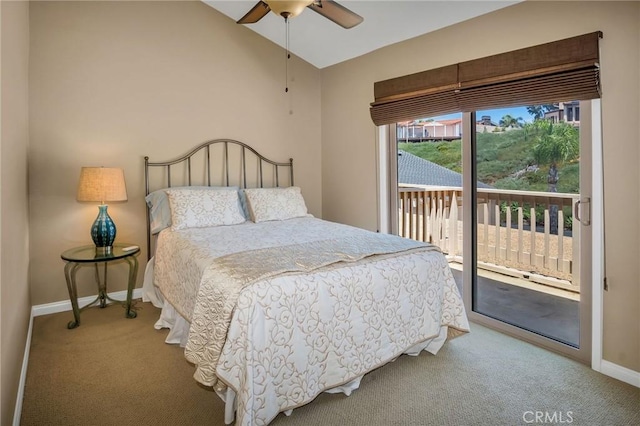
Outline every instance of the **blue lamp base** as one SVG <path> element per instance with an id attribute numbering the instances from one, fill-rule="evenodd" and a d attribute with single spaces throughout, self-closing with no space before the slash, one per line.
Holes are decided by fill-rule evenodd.
<path id="1" fill-rule="evenodd" d="M 96 247 L 96 252 L 102 254 L 111 254 L 113 244 L 116 234 L 116 228 L 114 223 L 107 212 L 107 205 L 99 205 L 99 213 L 91 229 L 91 233 L 92 239 Z"/>

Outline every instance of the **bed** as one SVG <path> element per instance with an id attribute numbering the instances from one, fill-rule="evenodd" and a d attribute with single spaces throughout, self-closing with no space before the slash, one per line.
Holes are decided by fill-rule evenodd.
<path id="1" fill-rule="evenodd" d="M 290 415 L 292 410 L 312 401 L 320 392 L 342 392 L 348 395 L 357 388 L 363 375 L 405 354 L 417 355 L 426 350 L 435 355 L 447 339 L 470 331 L 462 301 L 445 257 L 436 246 L 318 219 L 309 214 L 300 188 L 293 184 L 293 160 L 282 162 L 271 161 L 243 142 L 225 139 L 205 142 L 185 155 L 168 161 L 152 162 L 145 156 L 145 190 L 148 210 L 147 249 L 149 256 L 143 287 L 144 299 L 163 309 L 155 327 L 170 329 L 166 342 L 184 346 L 186 359 L 195 365 L 194 378 L 203 385 L 212 387 L 225 403 L 225 422 L 243 425 L 266 425 L 280 412 Z"/>

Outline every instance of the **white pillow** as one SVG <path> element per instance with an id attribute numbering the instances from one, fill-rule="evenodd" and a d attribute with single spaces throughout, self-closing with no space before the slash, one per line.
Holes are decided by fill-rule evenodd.
<path id="1" fill-rule="evenodd" d="M 307 208 L 299 187 L 288 187 L 286 188 L 268 188 L 244 189 L 248 205 L 252 220 L 257 223 L 260 222 L 278 220 L 284 220 L 292 218 L 308 216 Z"/>
<path id="2" fill-rule="evenodd" d="M 147 195 L 145 199 L 149 208 L 150 226 L 150 230 L 152 234 L 158 234 L 161 230 L 171 226 L 171 212 L 166 192 L 169 189 L 173 189 L 196 190 L 200 189 L 205 190 L 228 190 L 237 191 L 240 189 L 236 186 L 227 187 L 219 186 L 187 186 L 183 187 L 165 188 L 154 191 Z M 247 213 L 244 214 L 247 220 L 250 216 L 247 209 Z"/>
<path id="3" fill-rule="evenodd" d="M 171 229 L 175 230 L 237 224 L 245 222 L 245 218 L 240 207 L 237 191 L 202 189 L 198 190 L 168 189 L 167 194 L 171 211 Z"/>

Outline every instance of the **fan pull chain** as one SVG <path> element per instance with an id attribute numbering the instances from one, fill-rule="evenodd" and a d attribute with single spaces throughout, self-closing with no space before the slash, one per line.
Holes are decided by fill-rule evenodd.
<path id="1" fill-rule="evenodd" d="M 286 37 L 286 45 L 285 43 L 286 49 L 285 70 L 285 93 L 288 93 L 289 90 L 288 85 L 288 69 L 290 56 L 289 45 L 290 36 L 289 29 L 289 22 L 288 17 L 285 17 Z"/>

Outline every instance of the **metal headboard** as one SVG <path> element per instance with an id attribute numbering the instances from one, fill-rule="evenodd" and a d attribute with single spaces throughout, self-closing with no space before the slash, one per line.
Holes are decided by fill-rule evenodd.
<path id="1" fill-rule="evenodd" d="M 171 172 L 173 168 L 187 166 L 183 173 L 183 182 L 179 186 L 193 186 L 192 158 L 202 150 L 204 155 L 203 162 L 204 181 L 198 184 L 209 186 L 216 184 L 212 179 L 212 171 L 223 171 L 221 186 L 232 186 L 230 179 L 230 147 L 240 151 L 240 161 L 239 168 L 240 178 L 237 186 L 242 188 L 255 187 L 265 187 L 265 167 L 273 171 L 272 180 L 273 186 L 278 187 L 282 186 L 279 172 L 282 167 L 288 168 L 288 186 L 294 186 L 293 161 L 291 157 L 288 162 L 277 162 L 269 159 L 259 153 L 253 148 L 245 143 L 229 139 L 215 139 L 203 143 L 196 147 L 186 154 L 171 160 L 159 162 L 150 162 L 148 156 L 144 156 L 145 172 L 145 196 L 150 193 L 150 169 L 157 167 L 164 171 L 164 177 L 156 189 L 169 188 L 173 185 Z M 248 184 L 247 173 L 247 154 L 253 154 L 257 162 L 255 186 Z M 222 144 L 222 165 L 217 169 L 212 166 L 212 146 Z M 147 258 L 151 259 L 151 235 L 149 209 L 147 205 L 146 221 L 147 225 Z"/>

